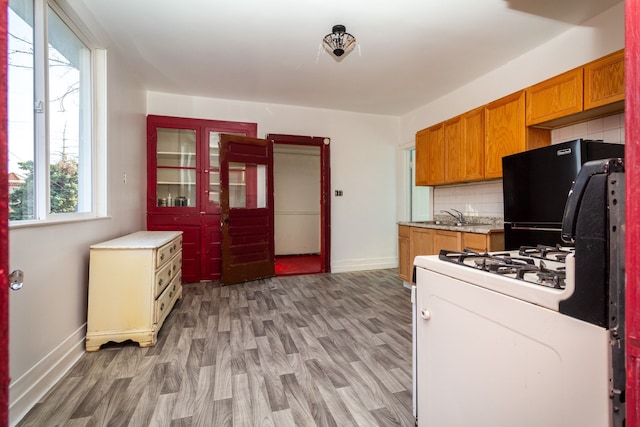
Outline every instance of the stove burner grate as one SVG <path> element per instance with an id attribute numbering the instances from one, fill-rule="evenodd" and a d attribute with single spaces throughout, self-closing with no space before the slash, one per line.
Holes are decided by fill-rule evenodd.
<path id="1" fill-rule="evenodd" d="M 534 258 L 551 260 L 561 262 L 565 262 L 566 256 L 574 250 L 571 248 L 563 247 L 559 245 L 554 246 L 542 245 L 537 245 L 535 246 L 524 246 L 520 247 L 519 251 L 519 255 L 524 256 L 534 257 Z"/>
<path id="2" fill-rule="evenodd" d="M 457 251 L 441 250 L 439 257 L 442 260 L 491 273 L 506 276 L 512 276 L 516 279 L 539 285 L 560 289 L 565 288 L 566 271 L 564 267 L 559 267 L 555 269 L 548 268 L 543 259 L 558 262 L 564 262 L 566 255 L 570 253 L 567 249 L 540 246 L 534 247 L 524 247 L 520 249 L 518 256 L 513 256 L 509 253 L 480 253 L 466 249 L 461 252 Z M 537 266 L 533 258 L 540 259 Z"/>

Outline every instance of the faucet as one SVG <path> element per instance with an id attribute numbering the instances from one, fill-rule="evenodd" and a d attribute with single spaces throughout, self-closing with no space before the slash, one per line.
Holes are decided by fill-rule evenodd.
<path id="1" fill-rule="evenodd" d="M 451 211 L 447 210 L 442 210 L 439 212 L 444 213 L 445 213 L 455 218 L 458 223 L 465 223 L 467 222 L 465 218 L 463 213 L 455 209 L 451 209 Z M 452 211 L 456 212 L 455 214 L 451 212 Z"/>

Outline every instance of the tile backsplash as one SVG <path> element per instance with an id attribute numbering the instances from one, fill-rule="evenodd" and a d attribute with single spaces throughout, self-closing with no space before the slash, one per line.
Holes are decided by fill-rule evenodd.
<path id="1" fill-rule="evenodd" d="M 438 187 L 434 189 L 433 203 L 434 215 L 439 215 L 441 210 L 456 209 L 470 216 L 497 217 L 504 218 L 503 205 L 502 180 Z M 552 130 L 551 137 L 552 144 L 558 143 L 579 138 L 603 140 L 607 142 L 624 144 L 625 133 L 624 126 L 624 113 L 618 114 Z"/>
<path id="2" fill-rule="evenodd" d="M 552 130 L 551 136 L 552 144 L 580 138 L 600 140 L 612 143 L 624 143 L 625 139 L 624 118 L 624 113 L 613 115 L 565 127 Z"/>

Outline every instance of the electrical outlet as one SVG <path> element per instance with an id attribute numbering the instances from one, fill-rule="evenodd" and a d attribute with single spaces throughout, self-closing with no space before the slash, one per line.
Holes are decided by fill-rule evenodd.
<path id="1" fill-rule="evenodd" d="M 125 183 L 126 185 L 127 180 L 127 176 L 126 172 L 123 172 L 123 183 Z"/>
<path id="2" fill-rule="evenodd" d="M 338 197 L 343 196 L 343 190 L 335 190 L 335 196 Z"/>

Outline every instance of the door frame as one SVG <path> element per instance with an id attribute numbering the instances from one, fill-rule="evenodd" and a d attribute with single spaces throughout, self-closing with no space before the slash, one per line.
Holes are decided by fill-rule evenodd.
<path id="1" fill-rule="evenodd" d="M 640 314 L 637 309 L 640 304 L 640 266 L 637 261 L 639 257 L 637 243 L 640 236 L 640 188 L 636 185 L 640 176 L 640 96 L 638 92 L 640 88 L 640 39 L 637 28 L 640 23 L 640 0 L 626 0 L 625 5 L 625 158 L 626 180 L 626 246 L 625 263 L 626 267 L 625 320 L 626 382 L 626 426 L 635 426 L 640 424 Z"/>
<path id="2" fill-rule="evenodd" d="M 320 147 L 321 177 L 320 202 L 320 231 L 321 273 L 327 273 L 331 272 L 331 195 L 330 170 L 330 138 L 326 137 L 315 137 L 294 135 L 276 134 L 268 134 L 266 139 L 273 141 L 273 144 L 290 145 L 313 146 Z"/>
<path id="3" fill-rule="evenodd" d="M 0 105 L 0 419 L 3 423 L 8 419 L 9 385 L 9 362 L 8 299 L 9 250 L 8 233 L 8 210 L 9 206 L 8 193 L 8 145 L 7 122 L 8 118 L 7 81 L 8 76 L 7 71 L 8 66 L 7 59 L 7 44 L 8 28 L 7 15 L 8 1 L 0 0 L 0 55 L 3 59 L 0 65 L 0 91 L 2 98 Z"/>

